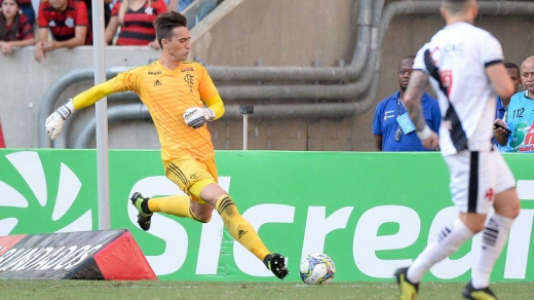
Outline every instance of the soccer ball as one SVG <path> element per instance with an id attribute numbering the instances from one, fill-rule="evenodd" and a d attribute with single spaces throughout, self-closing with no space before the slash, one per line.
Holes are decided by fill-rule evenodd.
<path id="1" fill-rule="evenodd" d="M 334 277 L 335 273 L 335 266 L 333 261 L 328 255 L 321 253 L 313 253 L 308 255 L 301 260 L 300 267 L 300 276 L 303 282 L 309 285 L 314 285 L 327 284 L 331 283 Z"/>

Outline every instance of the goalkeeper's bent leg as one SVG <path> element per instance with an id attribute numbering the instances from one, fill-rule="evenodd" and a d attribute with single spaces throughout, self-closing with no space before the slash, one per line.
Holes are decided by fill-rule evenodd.
<path id="1" fill-rule="evenodd" d="M 153 198 L 149 199 L 148 204 L 148 209 L 152 212 L 160 212 L 184 218 L 189 218 L 202 223 L 206 223 L 210 221 L 210 219 L 204 220 L 199 219 L 191 210 L 191 200 L 188 196 L 182 195 L 181 196 L 175 195 L 177 196 L 172 196 Z"/>
<path id="2" fill-rule="evenodd" d="M 229 195 L 222 195 L 217 201 L 215 207 L 223 220 L 224 224 L 231 236 L 251 252 L 259 259 L 263 261 L 266 256 L 270 254 L 269 250 L 266 247 L 253 227 L 240 215 L 234 202 Z"/>

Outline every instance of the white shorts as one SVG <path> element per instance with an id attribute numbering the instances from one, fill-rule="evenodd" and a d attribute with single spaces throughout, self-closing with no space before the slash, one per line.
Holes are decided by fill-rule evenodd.
<path id="1" fill-rule="evenodd" d="M 514 187 L 515 187 L 515 180 L 511 171 L 499 151 L 481 152 L 464 150 L 456 154 L 444 157 L 450 172 L 450 190 L 454 204 L 459 208 L 460 212 L 465 213 L 469 212 L 481 214 L 488 214 L 493 205 L 495 195 Z"/>

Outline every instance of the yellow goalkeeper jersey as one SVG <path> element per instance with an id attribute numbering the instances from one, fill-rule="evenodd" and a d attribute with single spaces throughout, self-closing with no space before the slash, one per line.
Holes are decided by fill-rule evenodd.
<path id="1" fill-rule="evenodd" d="M 203 107 L 204 103 L 215 112 L 215 119 L 220 118 L 224 112 L 224 105 L 214 84 L 206 69 L 198 63 L 191 61 L 182 62 L 179 67 L 171 71 L 162 66 L 158 60 L 148 65 L 132 69 L 128 71 L 120 73 L 115 77 L 80 94 L 73 99 L 74 108 L 79 109 L 93 104 L 100 99 L 112 93 L 127 91 L 135 91 L 139 96 L 141 100 L 148 108 L 157 130 L 162 152 L 162 159 L 166 167 L 170 162 L 184 158 L 196 158 L 202 160 L 207 160 L 215 155 L 210 133 L 206 125 L 194 130 L 186 124 L 183 118 L 185 110 L 192 107 Z"/>

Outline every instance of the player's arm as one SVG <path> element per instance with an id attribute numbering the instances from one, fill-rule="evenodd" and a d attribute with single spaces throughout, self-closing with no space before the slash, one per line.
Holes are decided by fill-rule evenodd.
<path id="1" fill-rule="evenodd" d="M 426 148 L 431 149 L 435 149 L 438 145 L 437 135 L 427 124 L 424 117 L 423 112 L 421 99 L 428 84 L 428 76 L 422 70 L 414 70 L 411 76 L 409 84 L 404 95 L 403 102 L 408 112 L 410 117 L 416 128 L 416 133 Z"/>
<path id="2" fill-rule="evenodd" d="M 201 98 L 207 107 L 194 107 L 186 109 L 186 110 L 183 116 L 187 125 L 195 129 L 203 126 L 206 122 L 215 120 L 221 117 L 225 111 L 223 102 L 211 78 L 206 71 L 202 67 L 201 79 L 199 83 L 199 93 Z"/>
<path id="3" fill-rule="evenodd" d="M 224 115 L 225 111 L 224 105 L 222 100 L 219 94 L 217 94 L 215 98 L 209 99 L 204 100 L 205 104 L 206 104 L 207 108 L 211 109 L 214 113 L 214 120 L 218 119 Z"/>
<path id="4" fill-rule="evenodd" d="M 428 84 L 428 79 L 427 75 L 423 72 L 419 70 L 414 70 L 411 76 L 409 84 L 406 90 L 404 95 L 403 102 L 406 108 L 409 113 L 409 115 L 417 130 L 418 131 L 422 131 L 427 125 L 423 115 L 422 104 L 421 100 L 424 92 Z"/>
<path id="5" fill-rule="evenodd" d="M 47 118 L 45 125 L 48 136 L 53 140 L 57 138 L 61 132 L 64 121 L 76 110 L 82 109 L 95 103 L 106 96 L 114 92 L 112 82 L 116 79 L 112 79 L 108 81 L 97 85 L 81 93 L 72 99 L 70 99 L 67 103 L 60 107 Z"/>
<path id="6" fill-rule="evenodd" d="M 486 72 L 491 82 L 496 93 L 503 98 L 510 98 L 514 94 L 515 90 L 514 85 L 507 72 L 502 62 L 498 63 L 492 64 L 486 67 Z"/>

